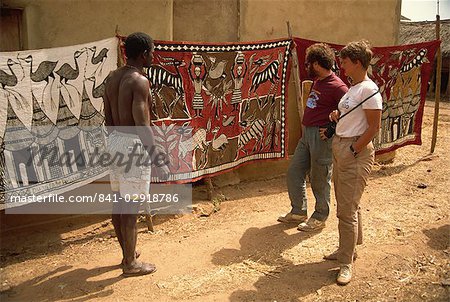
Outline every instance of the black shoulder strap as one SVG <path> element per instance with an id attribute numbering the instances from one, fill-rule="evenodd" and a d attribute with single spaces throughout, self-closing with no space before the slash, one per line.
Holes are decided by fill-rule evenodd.
<path id="1" fill-rule="evenodd" d="M 368 97 L 366 98 L 356 106 L 346 113 L 337 119 L 340 120 L 347 115 L 360 106 L 365 102 L 374 96 L 378 93 L 379 93 L 380 90 L 378 89 L 377 91 L 372 94 Z"/>

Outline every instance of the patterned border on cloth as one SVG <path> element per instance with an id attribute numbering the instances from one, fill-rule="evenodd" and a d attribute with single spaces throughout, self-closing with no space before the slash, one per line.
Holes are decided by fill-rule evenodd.
<path id="1" fill-rule="evenodd" d="M 380 88 L 383 98 L 382 123 L 380 132 L 374 141 L 377 154 L 389 152 L 410 144 L 421 144 L 421 133 L 423 113 L 428 84 L 433 68 L 435 54 L 440 44 L 439 40 L 429 42 L 406 45 L 383 47 L 373 47 L 373 57 L 369 66 L 368 75 Z M 320 42 L 299 38 L 294 38 L 298 56 L 299 66 L 304 66 L 306 48 L 315 43 Z M 337 59 L 332 70 L 348 84 L 348 80 L 340 71 L 340 63 Z M 326 43 L 335 51 L 337 57 L 344 46 L 330 43 Z M 302 80 L 308 79 L 304 68 L 300 68 L 300 76 Z"/>
<path id="2" fill-rule="evenodd" d="M 292 41 L 285 39 L 244 43 L 206 43 L 155 41 L 154 63 L 146 72 L 151 84 L 152 106 L 151 114 L 156 142 L 169 156 L 172 175 L 168 182 L 189 182 L 220 174 L 257 160 L 283 159 L 287 157 L 287 85 L 289 81 L 290 70 L 289 59 Z M 122 59 L 126 61 L 123 42 L 122 45 Z M 152 182 L 160 182 L 157 176 L 152 176 Z M 119 37 L 124 41 L 126 37 Z"/>

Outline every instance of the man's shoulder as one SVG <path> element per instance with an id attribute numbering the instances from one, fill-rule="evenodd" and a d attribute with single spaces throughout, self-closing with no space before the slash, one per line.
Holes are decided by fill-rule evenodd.
<path id="1" fill-rule="evenodd" d="M 333 73 L 328 79 L 328 80 L 325 84 L 324 88 L 330 91 L 340 90 L 344 91 L 344 94 L 348 89 L 348 87 L 343 80 Z"/>
<path id="2" fill-rule="evenodd" d="M 123 85 L 134 89 L 140 89 L 138 88 L 147 89 L 149 88 L 149 82 L 147 78 L 143 75 L 138 72 L 133 72 L 125 71 L 120 75 L 121 77 L 121 81 Z"/>
<path id="3" fill-rule="evenodd" d="M 343 80 L 338 76 L 337 76 L 334 72 L 330 78 L 330 83 L 331 81 L 334 85 L 339 86 L 344 86 L 348 87 L 347 86 Z"/>

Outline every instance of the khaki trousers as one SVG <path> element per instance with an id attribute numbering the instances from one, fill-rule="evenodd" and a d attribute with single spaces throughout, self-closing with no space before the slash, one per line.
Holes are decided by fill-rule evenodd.
<path id="1" fill-rule="evenodd" d="M 338 228 L 339 230 L 339 246 L 338 261 L 342 264 L 351 264 L 353 261 L 353 255 L 357 244 L 362 244 L 362 226 L 360 206 L 360 200 L 365 188 L 374 160 L 374 148 L 371 142 L 359 153 L 355 157 L 350 149 L 350 145 L 358 139 L 358 137 L 348 138 L 342 138 L 335 135 L 332 142 L 333 164 L 333 175 L 335 195 L 337 203 L 337 216 L 339 220 Z"/>

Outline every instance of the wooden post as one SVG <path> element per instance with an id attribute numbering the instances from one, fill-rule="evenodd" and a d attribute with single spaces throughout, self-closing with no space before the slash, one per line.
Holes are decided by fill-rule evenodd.
<path id="1" fill-rule="evenodd" d="M 118 47 L 118 51 L 117 66 L 120 67 L 125 65 L 125 63 L 123 59 L 123 55 L 121 46 L 123 41 L 119 40 Z M 119 30 L 119 26 L 117 25 L 116 24 L 115 35 L 118 39 L 120 36 Z"/>
<path id="2" fill-rule="evenodd" d="M 293 74 L 294 78 L 296 92 L 298 112 L 300 121 L 300 125 L 302 124 L 303 116 L 303 112 L 304 108 L 303 103 L 302 91 L 300 83 L 299 69 L 298 62 L 297 54 L 295 46 L 295 41 L 294 43 L 294 47 L 292 51 L 292 59 L 293 65 L 292 63 L 291 73 Z M 290 39 L 292 39 L 292 33 L 289 21 L 287 21 L 288 33 Z M 302 127 L 300 127 L 300 136 L 302 136 Z"/>
<path id="3" fill-rule="evenodd" d="M 205 178 L 205 180 L 207 188 L 207 198 L 210 202 L 212 200 L 213 196 L 213 191 L 214 189 L 211 178 L 210 177 L 206 177 L 208 178 Z"/>
<path id="4" fill-rule="evenodd" d="M 447 59 L 447 63 L 448 79 L 446 89 L 445 96 L 449 96 L 450 94 L 450 60 L 448 57 Z"/>
<path id="5" fill-rule="evenodd" d="M 151 213 L 147 213 L 146 215 L 145 213 L 145 219 L 147 227 L 147 230 L 150 232 L 154 232 L 154 227 L 152 218 L 152 214 Z"/>
<path id="6" fill-rule="evenodd" d="M 432 136 L 431 149 L 430 153 L 434 153 L 435 148 L 437 140 L 438 121 L 439 115 L 440 92 L 441 88 L 441 74 L 442 62 L 441 45 L 438 46 L 437 53 L 437 61 L 436 74 L 435 97 L 435 107 L 434 116 L 433 129 Z M 436 39 L 440 41 L 440 16 L 436 14 Z"/>

